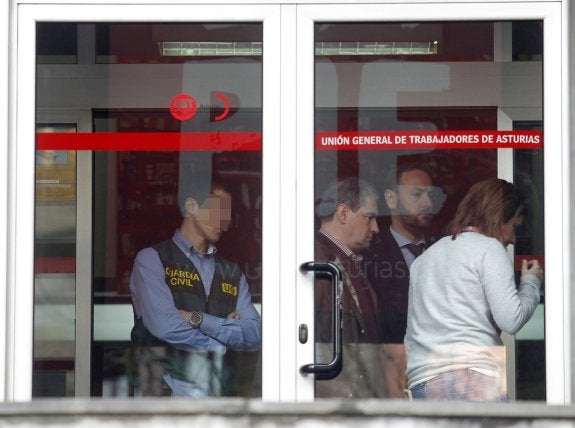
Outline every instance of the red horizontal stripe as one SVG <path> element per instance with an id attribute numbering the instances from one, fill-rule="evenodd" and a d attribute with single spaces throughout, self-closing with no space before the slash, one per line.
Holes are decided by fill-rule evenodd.
<path id="1" fill-rule="evenodd" d="M 174 151 L 202 150 L 247 151 L 262 150 L 261 132 L 241 133 L 220 132 L 214 133 L 184 133 L 170 132 L 144 133 L 123 132 L 119 133 L 36 133 L 36 150 L 83 150 L 106 151 L 153 151 L 157 150 Z"/>
<path id="2" fill-rule="evenodd" d="M 542 131 L 472 131 L 461 130 L 459 131 L 400 131 L 380 132 L 376 131 L 360 132 L 321 132 L 316 134 L 315 147 L 318 150 L 418 150 L 427 149 L 431 150 L 444 149 L 495 149 L 502 148 L 525 149 L 543 149 L 543 136 Z"/>

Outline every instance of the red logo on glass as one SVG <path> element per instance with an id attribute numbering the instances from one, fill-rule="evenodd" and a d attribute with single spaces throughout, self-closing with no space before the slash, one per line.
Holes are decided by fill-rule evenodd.
<path id="1" fill-rule="evenodd" d="M 177 95 L 173 97 L 170 103 L 170 112 L 174 118 L 181 121 L 185 121 L 191 119 L 196 113 L 197 109 L 197 105 L 196 101 L 192 96 L 188 94 L 183 93 Z"/>

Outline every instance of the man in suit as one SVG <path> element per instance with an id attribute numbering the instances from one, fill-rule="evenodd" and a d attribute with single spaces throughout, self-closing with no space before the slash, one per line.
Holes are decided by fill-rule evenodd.
<path id="1" fill-rule="evenodd" d="M 405 348 L 403 344 L 407 322 L 407 311 L 409 280 L 409 268 L 414 259 L 428 246 L 432 243 L 426 232 L 430 227 L 433 215 L 434 201 L 434 189 L 430 173 L 421 165 L 411 163 L 401 164 L 389 174 L 384 187 L 384 199 L 390 214 L 388 222 L 381 225 L 380 232 L 375 238 L 364 260 L 364 266 L 368 279 L 376 291 L 384 345 L 383 364 L 389 398 L 402 398 L 406 387 L 405 378 L 406 361 Z"/>

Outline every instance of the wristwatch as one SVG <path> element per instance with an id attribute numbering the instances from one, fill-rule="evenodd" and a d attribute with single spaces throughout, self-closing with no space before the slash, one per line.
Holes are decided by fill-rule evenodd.
<path id="1" fill-rule="evenodd" d="M 203 312 L 194 311 L 192 312 L 191 312 L 189 317 L 187 320 L 190 325 L 195 329 L 199 329 L 202 323 L 203 319 Z"/>

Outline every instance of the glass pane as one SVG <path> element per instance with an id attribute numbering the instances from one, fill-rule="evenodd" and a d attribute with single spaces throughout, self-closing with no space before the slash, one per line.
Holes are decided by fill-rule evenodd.
<path id="1" fill-rule="evenodd" d="M 38 23 L 37 28 L 36 40 L 37 48 L 37 60 L 39 64 L 73 64 L 77 62 L 78 42 L 78 26 L 73 23 L 64 24 Z"/>
<path id="2" fill-rule="evenodd" d="M 484 228 L 479 234 L 496 242 L 503 273 L 517 281 L 501 279 L 510 302 L 516 303 L 522 259 L 543 261 L 542 27 L 541 21 L 485 22 L 324 23 L 315 24 L 315 170 L 316 260 L 334 260 L 343 272 L 343 370 L 334 380 L 316 380 L 316 396 L 406 398 L 407 390 L 463 368 L 496 386 L 498 394 L 520 400 L 545 400 L 545 374 L 542 295 L 535 291 L 522 303 L 527 321 L 502 317 L 500 308 L 488 292 L 476 300 L 451 285 L 462 283 L 455 261 L 442 248 L 451 241 L 449 227 L 465 195 L 476 183 L 499 177 L 515 184 L 525 196 L 523 223 L 516 233 L 516 245 L 505 246 L 511 239 Z M 332 358 L 333 329 L 330 284 L 316 281 L 316 361 L 326 363 Z M 411 285 L 413 296 L 409 297 L 411 265 L 424 251 Z M 475 292 L 485 286 L 478 277 L 474 278 Z M 481 346 L 488 357 L 477 358 Z M 443 266 L 439 281 L 436 266 Z M 459 348 L 464 343 L 475 351 Z"/>
<path id="3" fill-rule="evenodd" d="M 60 169 L 43 178 L 37 160 L 36 304 L 34 396 L 78 396 L 77 385 L 88 385 L 91 396 L 261 396 L 260 348 L 261 344 L 261 226 L 262 153 L 261 149 L 262 25 L 257 23 L 131 24 L 101 24 L 81 24 L 82 30 L 78 46 L 93 48 L 78 55 L 86 63 L 38 66 L 38 109 L 88 112 L 89 124 L 82 132 L 39 123 L 36 158 L 66 159 L 65 166 L 75 174 L 70 180 Z M 87 245 L 92 251 L 90 283 L 83 283 L 75 273 L 78 255 Z M 91 328 L 74 330 L 75 312 L 87 299 Z M 76 211 L 91 213 L 91 234 L 76 233 Z M 191 42 L 217 47 L 201 51 L 173 50 L 174 43 L 185 47 Z M 76 192 L 77 176 L 92 183 L 90 196 Z M 90 335 L 90 349 L 76 349 L 76 335 Z M 75 165 L 75 151 L 91 152 L 91 162 Z M 75 372 L 75 366 L 83 357 L 91 360 L 90 372 Z M 39 24 L 45 33 L 58 32 L 63 24 Z M 66 217 L 62 213 L 62 194 L 68 198 Z M 61 310 L 60 319 L 49 314 Z M 52 356 L 53 347 L 63 355 Z M 52 323 L 40 323 L 47 316 Z M 58 224 L 67 221 L 65 230 Z"/>
<path id="4" fill-rule="evenodd" d="M 76 275 L 75 255 L 76 251 L 76 150 L 36 150 L 35 176 L 36 181 L 35 242 L 34 329 L 34 360 L 33 395 L 46 397 L 55 396 L 74 396 L 75 314 L 74 305 L 76 297 L 75 281 Z M 61 124 L 37 123 L 37 133 L 77 133 L 76 123 Z"/>

